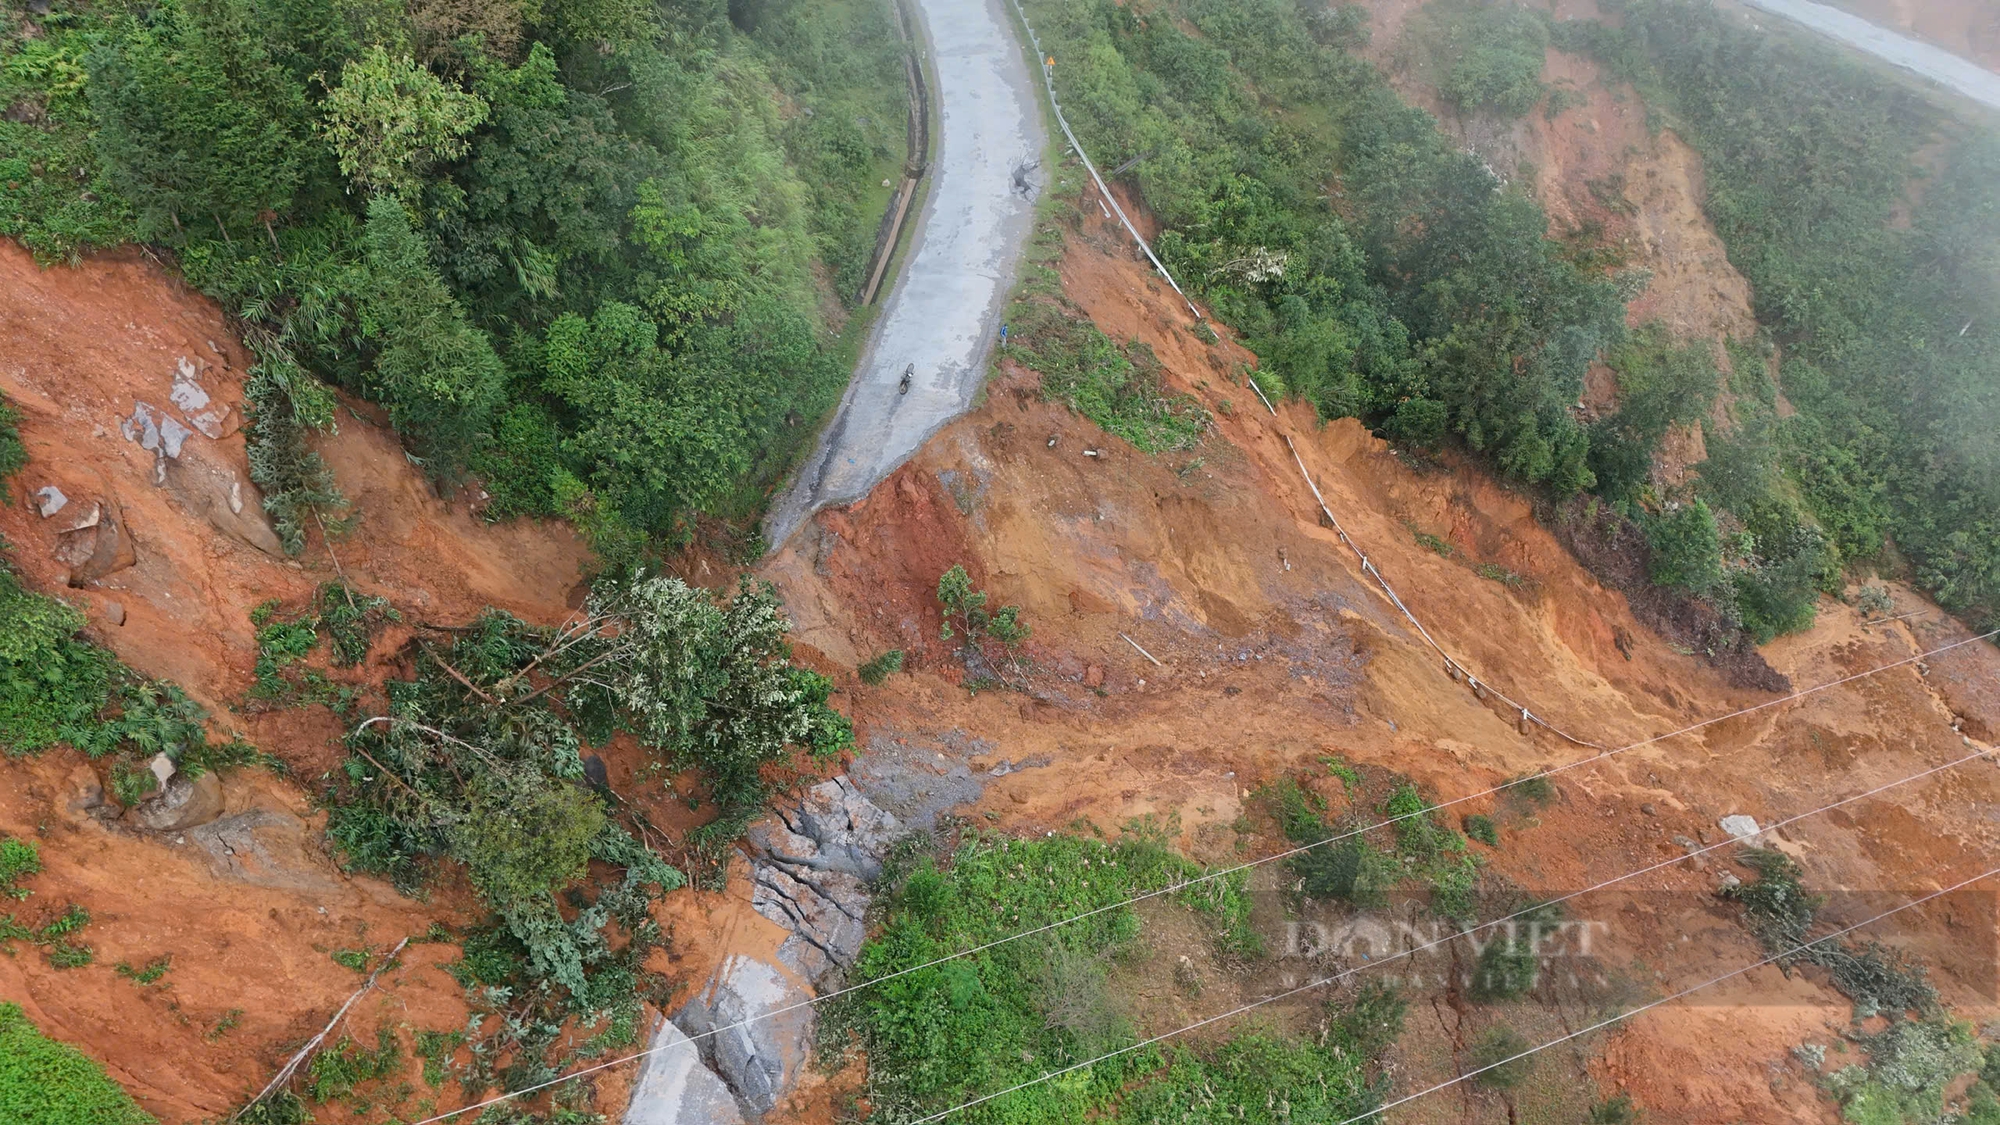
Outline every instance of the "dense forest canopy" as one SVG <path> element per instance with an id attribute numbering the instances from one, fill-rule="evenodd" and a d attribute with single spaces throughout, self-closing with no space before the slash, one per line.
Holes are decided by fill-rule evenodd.
<path id="1" fill-rule="evenodd" d="M 1654 325 L 1628 334 L 1623 307 L 1649 280 L 1590 230 L 1557 231 L 1528 192 L 1456 145 L 1428 114 L 1405 104 L 1356 50 L 1366 33 L 1365 9 L 1286 0 L 1162 0 L 1152 4 L 1028 2 L 1029 15 L 1053 56 L 1058 93 L 1075 128 L 1103 164 L 1122 167 L 1162 225 L 1159 254 L 1259 354 L 1264 385 L 1308 398 L 1325 417 L 1357 415 L 1401 443 L 1460 442 L 1506 476 L 1557 499 L 1589 491 L 1647 532 L 1655 580 L 1716 606 L 1727 624 L 1757 641 L 1810 623 L 1817 593 L 1841 588 L 1845 562 L 1909 569 L 1946 606 L 1981 620 L 2000 607 L 1999 345 L 2000 139 L 1950 123 L 1915 95 L 1818 44 L 1761 34 L 1698 0 L 1626 0 L 1622 30 L 1474 0 L 1438 0 L 1413 17 L 1409 38 L 1456 112 L 1508 119 L 1543 104 L 1551 117 L 1569 103 L 1538 79 L 1547 46 L 1600 53 L 1639 84 L 1659 123 L 1680 123 L 1709 161 L 1710 211 L 1735 263 L 1753 283 L 1766 335 L 1733 348 L 1727 385 L 1711 343 L 1673 340 Z M 1713 455 L 1692 485 L 1671 489 L 1650 478 L 1654 449 L 1673 425 L 1704 425 Z M 1889 221 L 1914 173 L 1913 152 L 1930 138 L 1948 138 L 1946 168 L 1925 185 L 1907 230 Z M 1615 415 L 1585 424 L 1575 408 L 1592 361 L 1608 361 L 1625 392 Z M 1782 349 L 1784 412 L 1764 357 Z M 1707 417 L 1722 390 L 1733 397 L 1726 424 Z"/>
<path id="2" fill-rule="evenodd" d="M 243 318 L 261 360 L 251 387 L 255 472 L 291 545 L 339 499 L 302 440 L 307 429 L 332 423 L 332 404 L 314 377 L 381 403 L 431 476 L 448 484 L 476 473 L 494 499 L 492 514 L 570 514 L 616 562 L 649 538 L 680 535 L 691 516 L 744 507 L 740 491 L 768 483 L 845 382 L 840 333 L 888 195 L 872 186 L 904 158 L 903 50 L 889 5 L 872 2 L 564 0 L 172 0 L 58 3 L 43 17 L 14 16 L 0 58 L 0 228 L 48 259 L 133 240 L 172 252 L 189 279 Z"/>

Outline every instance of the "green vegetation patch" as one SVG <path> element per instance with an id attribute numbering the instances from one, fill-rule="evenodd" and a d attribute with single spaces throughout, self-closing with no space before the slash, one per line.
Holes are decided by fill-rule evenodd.
<path id="1" fill-rule="evenodd" d="M 1545 93 L 1540 78 L 1550 37 L 1546 21 L 1538 12 L 1506 3 L 1481 3 L 1476 0 L 1438 0 L 1425 6 L 1416 17 L 1409 39 L 1425 57 L 1442 95 L 1463 113 L 1484 112 L 1503 117 L 1519 117 L 1533 109 Z"/>
<path id="2" fill-rule="evenodd" d="M 875 186 L 902 165 L 906 126 L 903 49 L 890 4 L 867 1 L 648 5 L 599 0 L 560 4 L 400 5 L 367 0 L 236 0 L 83 6 L 60 1 L 42 15 L 9 14 L 0 51 L 0 229 L 48 260 L 136 240 L 169 250 L 190 281 L 244 321 L 257 359 L 247 391 L 251 470 L 287 549 L 297 552 L 320 527 L 333 532 L 345 504 L 305 438 L 333 422 L 329 383 L 382 404 L 424 470 L 447 487 L 477 475 L 493 501 L 488 513 L 571 515 L 615 561 L 632 561 L 652 539 L 684 536 L 693 518 L 732 503 L 746 481 L 769 481 L 844 385 L 848 360 L 838 337 L 890 192 Z"/>
<path id="3" fill-rule="evenodd" d="M 25 466 L 27 459 L 26 449 L 22 443 L 18 430 L 19 414 L 4 398 L 0 396 L 0 484 L 4 484 L 11 476 Z M 0 493 L 0 501 L 11 502 L 11 492 Z"/>
<path id="4" fill-rule="evenodd" d="M 1891 539 L 1923 587 L 1954 611 L 1985 621 L 2000 605 L 2000 406 L 1989 390 L 2000 378 L 2000 240 L 1991 218 L 2000 204 L 2000 135 L 1983 123 L 1952 121 L 1913 91 L 1833 47 L 1802 36 L 1772 36 L 1698 0 L 1622 0 L 1605 8 L 1622 26 L 1582 21 L 1555 24 L 1558 45 L 1595 53 L 1701 152 L 1709 189 L 1703 204 L 1736 265 L 1752 284 L 1758 317 L 1785 352 L 1779 383 L 1796 414 L 1760 417 L 1743 437 L 1750 447 L 1712 456 L 1703 478 L 1728 491 L 1780 470 L 1785 487 L 1766 491 L 1767 504 L 1730 503 L 1751 533 L 1767 579 L 1745 599 L 1744 622 L 1759 634 L 1810 619 L 1796 608 L 1822 553 L 1833 560 L 1882 558 Z M 1942 139 L 1941 169 L 1926 178 L 1904 224 L 1890 221 L 1906 200 L 1920 146 Z M 1786 500 L 1810 513 L 1824 544 L 1796 539 Z M 1745 387 L 1752 402 L 1776 399 L 1760 376 Z"/>
<path id="5" fill-rule="evenodd" d="M 1009 314 L 1010 333 L 1006 353 L 1041 375 L 1043 396 L 1062 403 L 1145 453 L 1160 453 L 1189 449 L 1199 444 L 1211 426 L 1208 414 L 1191 395 L 1171 391 L 1165 386 L 1162 366 L 1148 345 L 1136 340 L 1121 347 L 1090 322 L 1047 299 L 1030 298 L 1015 302 Z"/>
<path id="6" fill-rule="evenodd" d="M 1122 901 L 1136 893 L 1166 889 L 1200 871 L 1144 832 L 1128 833 L 1112 844 L 1067 835 L 1024 840 L 974 835 L 942 866 L 926 857 L 898 877 L 883 898 L 883 930 L 863 950 L 852 981 L 882 981 L 837 1004 L 829 1027 L 857 1032 L 869 1058 L 869 1100 L 894 1119 L 936 1111 L 1137 1041 L 1109 983 L 1120 960 L 1138 955 L 1139 917 Z M 1369 1056 L 1400 1027 L 1401 1007 L 1381 997 L 1358 1019 L 1338 1021 L 1325 1039 L 1296 1039 L 1254 1028 L 1212 1048 L 1168 1052 L 1142 1049 L 966 1110 L 970 1121 L 1017 1122 L 1208 1120 L 1337 1122 L 1372 1109 L 1374 1092 L 1362 1072 Z M 1249 908 L 1240 876 L 1181 891 L 1173 899 L 1207 917 L 1215 941 L 1231 947 Z M 885 980 L 890 974 L 1041 925 L 1101 908 L 1102 912 L 1057 930 Z"/>
<path id="7" fill-rule="evenodd" d="M 1285 861 L 1298 891 L 1307 898 L 1333 898 L 1369 908 L 1386 905 L 1388 892 L 1409 879 L 1426 889 L 1431 909 L 1446 919 L 1467 919 L 1474 913 L 1479 861 L 1471 854 L 1465 836 L 1441 823 L 1434 809 L 1409 782 L 1396 777 L 1378 808 L 1354 799 L 1345 813 L 1329 821 L 1327 801 L 1295 780 L 1286 777 L 1263 794 L 1290 844 L 1305 849 Z M 1366 793 L 1358 775 L 1341 779 L 1351 798 Z M 1394 822 L 1387 831 L 1363 832 L 1378 813 Z"/>
<path id="8" fill-rule="evenodd" d="M 156 1119 L 142 1111 L 127 1093 L 106 1075 L 102 1068 L 74 1047 L 43 1037 L 16 1004 L 0 1002 L 0 1119 L 18 1125 L 153 1125 Z"/>

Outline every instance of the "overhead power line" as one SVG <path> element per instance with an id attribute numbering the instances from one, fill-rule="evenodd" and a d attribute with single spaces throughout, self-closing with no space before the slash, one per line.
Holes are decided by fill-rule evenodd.
<path id="1" fill-rule="evenodd" d="M 1175 893 L 1188 886 L 1289 855 L 1295 855 L 1338 839 L 1344 839 L 1368 829 L 1361 829 L 1311 845 L 1306 845 L 1225 871 L 1213 873 L 1166 888 L 1137 895 L 1114 904 L 1078 914 L 1065 919 L 902 969 L 853 985 L 694 1035 L 663 1048 L 649 1048 L 585 1068 L 515 1091 L 417 1121 L 411 1125 L 430 1125 L 532 1094 L 565 1082 L 645 1058 L 662 1051 L 689 1047 L 706 1038 L 871 988 L 882 983 L 1027 937 L 1051 931 L 1079 920 L 1164 894 Z M 1985 751 L 1980 751 L 1774 823 L 1762 831 L 1772 831 L 1810 816 L 1855 802 L 1987 756 Z M 1108 1054 L 1092 1061 L 1098 1062 L 1231 1017 L 1252 1009 L 1350 976 L 1362 970 L 1354 969 L 1252 1003 L 1243 1007 Z M 1685 861 L 1735 843 L 1731 840 L 1707 846 L 1540 904 L 1530 910 L 1560 902 Z M 1085 1063 L 1051 1073 L 1020 1087 L 1001 1091 L 943 1112 L 949 1113 L 1061 1075 L 1091 1064 Z M 1806 690 L 1811 692 L 1894 667 L 1907 661 L 1899 662 Z M 1371 963 L 1375 965 L 1388 963 L 1439 944 L 1434 942 Z M 1529 911 L 1521 911 L 1465 932 L 1474 932 L 1515 919 Z M 1408 817 L 1395 817 L 1369 827 L 1376 828 L 1390 825 Z M 1923 655 L 1935 655 L 1942 648 Z"/>
<path id="2" fill-rule="evenodd" d="M 1547 1049 L 1627 1020 L 1641 1013 L 1684 998 L 1694 993 L 1768 965 L 1796 956 L 1813 947 L 1835 939 L 1901 912 L 1934 900 L 2000 873 L 2000 868 L 1994 868 L 1881 913 L 1813 940 L 1651 1002 L 1636 1007 L 1514 1055 L 1387 1103 L 1367 1113 L 1345 1119 L 1337 1125 L 1351 1125 L 1374 1118 L 1384 1111 L 1450 1087 L 1480 1074 L 1522 1059 Z"/>
<path id="3" fill-rule="evenodd" d="M 1559 897 L 1539 902 L 1505 917 L 1377 959 L 1240 1006 L 1236 1008 L 991 1093 L 913 1121 L 912 1125 L 937 1121 L 960 1110 L 976 1106 L 1220 1022 L 1224 1022 L 1258 1008 L 1330 985 L 1361 973 L 1437 947 L 1474 933 L 1531 915 L 1546 908 L 1686 861 L 1713 851 L 1741 843 L 1734 839 L 1707 846 L 1643 867 Z M 1981 751 L 1782 820 L 1763 829 L 1764 833 L 1879 794 L 1885 791 L 1926 778 L 1988 755 Z"/>

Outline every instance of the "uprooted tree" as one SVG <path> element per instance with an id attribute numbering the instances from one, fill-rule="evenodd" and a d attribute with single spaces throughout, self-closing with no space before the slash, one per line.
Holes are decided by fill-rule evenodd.
<path id="1" fill-rule="evenodd" d="M 329 829 L 353 867 L 387 874 L 412 891 L 443 861 L 457 861 L 524 950 L 533 975 L 582 996 L 597 964 L 630 961 L 632 948 L 658 940 L 646 911 L 658 895 L 681 885 L 685 877 L 659 854 L 666 841 L 637 814 L 585 780 L 584 751 L 626 731 L 666 766 L 699 768 L 718 817 L 687 841 L 697 854 L 735 836 L 767 795 L 761 769 L 799 750 L 825 758 L 852 744 L 848 721 L 825 705 L 832 686 L 824 677 L 790 663 L 785 621 L 770 589 L 745 582 L 726 604 L 670 576 L 600 583 L 577 616 L 557 628 L 539 627 L 493 609 L 443 643 L 419 639 L 413 678 L 388 684 L 388 713 L 363 721 L 348 741 L 351 755 L 327 800 L 333 811 Z M 623 870 L 616 882 L 587 879 L 592 859 Z M 606 930 L 615 921 L 631 940 L 615 959 Z"/>

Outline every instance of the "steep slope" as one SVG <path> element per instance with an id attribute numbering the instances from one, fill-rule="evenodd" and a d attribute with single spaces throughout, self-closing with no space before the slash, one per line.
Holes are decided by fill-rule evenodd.
<path id="1" fill-rule="evenodd" d="M 142 674 L 174 680 L 207 706 L 220 736 L 241 735 L 291 765 L 297 782 L 246 769 L 226 777 L 209 821 L 165 836 L 132 830 L 105 803 L 103 774 L 70 750 L 0 761 L 0 834 L 38 842 L 46 870 L 28 882 L 27 919 L 77 903 L 94 919 L 80 937 L 98 954 L 92 967 L 58 970 L 37 950 L 0 959 L 0 994 L 22 1004 L 41 1030 L 102 1060 L 148 1111 L 170 1122 L 210 1119 L 236 1108 L 361 985 L 362 977 L 329 956 L 341 950 L 370 950 L 374 964 L 400 939 L 480 919 L 459 888 L 419 903 L 377 881 L 340 872 L 304 788 L 335 760 L 344 725 L 326 709 L 269 709 L 245 703 L 259 649 L 249 611 L 271 598 L 296 608 L 323 582 L 343 576 L 359 590 L 388 597 L 411 619 L 459 625 L 491 604 L 539 621 L 561 618 L 588 556 L 563 524 L 485 524 L 465 504 L 440 502 L 386 429 L 346 409 L 320 448 L 354 505 L 355 530 L 294 560 L 283 557 L 263 520 L 238 431 L 246 353 L 217 308 L 138 256 L 93 259 L 77 266 L 42 269 L 14 243 L 0 241 L 0 333 L 8 342 L 0 389 L 17 409 L 30 458 L 0 513 L 9 559 L 31 587 L 63 596 L 90 616 L 89 634 Z M 468 1013 L 460 986 L 436 966 L 456 953 L 415 944 L 341 1029 L 369 1048 L 379 1027 L 397 1034 L 463 1028 Z M 120 431 L 144 402 L 162 419 L 189 420 L 177 457 L 160 457 Z M 78 559 L 75 542 L 114 523 L 122 549 Z M 172 965 L 157 983 L 144 988 L 113 973 L 116 963 L 142 968 L 165 957 Z M 45 488 L 59 489 L 68 502 L 44 517 Z M 200 409 L 182 409 L 191 383 L 209 397 Z M 191 423 L 200 414 L 214 415 L 214 439 Z M 71 532 L 94 508 L 100 527 Z M 378 654 L 400 644 L 400 631 L 385 638 Z"/>
<path id="2" fill-rule="evenodd" d="M 821 517 L 761 570 L 783 590 L 803 641 L 845 665 L 900 647 L 908 670 L 877 689 L 849 680 L 865 770 L 873 759 L 939 790 L 970 774 L 973 821 L 1034 834 L 1087 822 L 1107 832 L 1147 814 L 1177 827 L 1182 848 L 1213 861 L 1249 859 L 1272 846 L 1254 834 L 1257 788 L 1328 756 L 1402 772 L 1446 800 L 1595 753 L 1532 733 L 1454 681 L 1321 524 L 1282 435 L 1289 434 L 1341 523 L 1442 643 L 1493 683 L 1563 729 L 1614 747 L 1774 698 L 1730 687 L 1716 670 L 1674 650 L 1634 620 L 1622 595 L 1599 586 L 1534 518 L 1526 502 L 1464 467 L 1414 467 L 1350 421 L 1318 426 L 1303 406 L 1269 413 L 1227 374 L 1246 356 L 1232 344 L 1201 345 L 1173 298 L 1092 215 L 1062 260 L 1066 293 L 1114 337 L 1144 340 L 1162 360 L 1172 387 L 1197 395 L 1215 413 L 1216 431 L 1194 453 L 1147 458 L 1039 396 L 1031 373 L 998 375 L 985 407 L 947 430 L 863 503 Z M 1680 854 L 1678 839 L 1723 840 L 1717 819 L 1740 812 L 1767 823 L 1966 754 L 1966 738 L 1989 738 L 2000 701 L 2000 654 L 1982 644 L 1558 775 L 1559 800 L 1515 825 L 1489 870 L 1537 895 L 1561 893 Z M 1632 1091 L 1655 1121 L 1823 1121 L 1827 1112 L 1787 1052 L 1847 1021 L 1847 1002 L 1813 976 L 1790 980 L 1767 968 L 1699 1008 L 1655 1013 L 1544 1068 L 1535 1093 L 1557 1105 L 1579 1078 Z M 1815 886 L 1884 891 L 1869 902 L 1888 903 L 1979 871 L 1996 839 L 1982 809 L 2000 793 L 1991 765 L 1975 764 L 1783 830 Z M 1714 892 L 1719 872 L 1707 862 L 1672 866 L 1574 910 L 1608 922 L 1608 965 L 1644 965 L 1662 992 L 1763 955 Z M 1763 650 L 1802 689 L 1963 638 L 1962 628 L 1903 592 L 1904 622 L 1867 627 L 1849 608 L 1823 599 L 1818 626 Z M 1025 690 L 964 690 L 967 674 L 937 635 L 936 576 L 956 562 L 1033 626 Z M 1967 899 L 1894 929 L 1931 961 L 1948 998 L 1969 1016 L 1990 1012 L 1990 918 Z M 1415 1026 L 1398 1051 L 1398 1086 L 1416 1089 L 1463 1066 L 1451 1030 Z M 1583 1005 L 1547 1013 L 1548 1038 L 1584 1017 Z M 1841 900 L 1828 916 L 1867 917 L 1864 901 Z M 1449 559 L 1419 543 L 1414 530 L 1452 544 Z M 1511 815 L 1487 797 L 1455 810 Z M 1416 1105 L 1403 1120 L 1439 1120 L 1440 1107 Z M 1189 1011 L 1151 1010 L 1161 1032 Z M 1471 1115 L 1492 1096 L 1459 1091 Z M 1505 582 L 1481 577 L 1482 564 L 1519 577 Z M 1194 1017 L 1227 1006 L 1205 997 Z"/>

